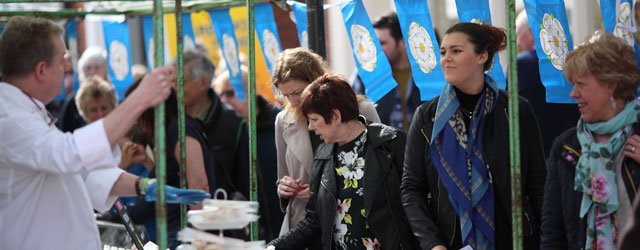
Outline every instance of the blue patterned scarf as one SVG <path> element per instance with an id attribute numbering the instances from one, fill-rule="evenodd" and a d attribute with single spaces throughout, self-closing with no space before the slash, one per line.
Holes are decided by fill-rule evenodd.
<path id="1" fill-rule="evenodd" d="M 613 217 L 619 206 L 617 187 L 615 160 L 632 131 L 632 124 L 640 119 L 640 107 L 637 100 L 628 103 L 622 111 L 612 118 L 606 121 L 597 123 L 586 123 L 580 118 L 577 127 L 577 134 L 582 150 L 582 154 L 577 165 L 574 180 L 574 189 L 583 193 L 580 214 L 581 219 L 587 216 L 588 227 L 585 248 L 598 249 L 615 249 L 616 225 Z M 596 143 L 592 134 L 606 135 L 612 134 L 608 141 L 603 143 Z"/>
<path id="2" fill-rule="evenodd" d="M 437 106 L 429 153 L 433 163 L 443 183 L 449 194 L 449 199 L 459 217 L 463 244 L 471 246 L 475 249 L 495 249 L 494 202 L 494 192 L 489 167 L 484 156 L 483 139 L 484 122 L 486 115 L 493 111 L 496 105 L 498 97 L 498 88 L 495 82 L 489 77 L 485 76 L 486 87 L 482 93 L 477 103 L 467 130 L 461 111 L 458 111 L 460 103 L 452 86 L 448 84 L 444 87 Z"/>

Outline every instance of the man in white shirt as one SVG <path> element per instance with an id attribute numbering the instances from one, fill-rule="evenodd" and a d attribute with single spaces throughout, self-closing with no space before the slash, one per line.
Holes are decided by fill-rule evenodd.
<path id="1" fill-rule="evenodd" d="M 175 75 L 172 67 L 159 68 L 147 75 L 138 89 L 117 108 L 106 117 L 71 133 L 64 133 L 56 128 L 44 106 L 52 100 L 61 88 L 64 76 L 64 60 L 65 46 L 61 36 L 64 30 L 52 22 L 44 19 L 28 17 L 11 17 L 0 39 L 0 74 L 2 78 L 0 85 L 0 250 L 27 249 L 100 249 L 100 240 L 92 209 L 104 211 L 111 207 L 117 196 L 136 196 L 145 185 L 140 185 L 135 176 L 128 174 L 117 168 L 114 157 L 117 153 L 116 143 L 130 128 L 141 113 L 165 100 L 170 92 L 170 87 Z"/>

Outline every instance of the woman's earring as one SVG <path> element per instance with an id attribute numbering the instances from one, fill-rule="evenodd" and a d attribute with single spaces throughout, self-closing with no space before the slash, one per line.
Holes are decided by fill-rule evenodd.
<path id="1" fill-rule="evenodd" d="M 612 96 L 610 97 L 611 107 L 615 110 L 617 106 L 617 104 Z"/>

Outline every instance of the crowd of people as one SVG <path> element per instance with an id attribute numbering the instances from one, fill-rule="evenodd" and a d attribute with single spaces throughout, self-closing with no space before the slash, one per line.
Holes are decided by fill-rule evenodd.
<path id="1" fill-rule="evenodd" d="M 358 77 L 347 78 L 332 72 L 324 58 L 309 50 L 300 48 L 286 49 L 277 57 L 271 79 L 279 101 L 274 104 L 256 95 L 258 201 L 260 205 L 259 237 L 267 242 L 267 249 L 512 249 L 512 223 L 508 96 L 486 72 L 490 71 L 495 54 L 506 47 L 505 30 L 483 24 L 460 22 L 446 30 L 440 42 L 441 66 L 447 83 L 437 98 L 422 102 L 412 78 L 407 52 L 395 13 L 380 18 L 373 26 L 399 85 L 375 104 L 365 97 Z M 175 62 L 151 71 L 139 70 L 123 100 L 118 100 L 114 86 L 109 82 L 105 53 L 99 49 L 88 49 L 79 61 L 80 89 L 66 92 L 65 102 L 47 106 L 63 86 L 69 86 L 69 57 L 61 36 L 63 29 L 45 18 L 11 17 L 0 37 L 0 236 L 0 249 L 101 249 L 94 213 L 108 211 L 120 196 L 135 223 L 144 225 L 154 241 L 155 166 L 152 151 L 156 146 L 153 106 L 165 103 L 167 210 L 169 249 L 177 248 L 181 217 L 179 204 L 189 204 L 188 210 L 202 209 L 200 202 L 222 187 L 234 201 L 249 199 L 248 102 L 238 98 L 227 71 L 218 69 L 203 50 L 184 51 L 184 103 L 186 114 L 186 164 L 181 166 Z M 573 88 L 570 95 L 578 103 L 555 106 L 544 101 L 544 88 L 538 76 L 537 60 L 526 16 L 520 15 L 516 23 L 520 53 L 518 60 L 520 144 L 522 235 L 523 249 L 630 249 L 636 246 L 640 212 L 640 149 L 640 101 L 637 97 L 640 74 L 632 47 L 610 34 L 597 33 L 567 55 L 563 72 Z M 249 239 L 245 229 L 225 232 L 227 236 Z M 558 124 L 546 113 L 551 110 L 566 113 Z M 243 85 L 247 89 L 247 67 L 242 65 Z M 187 178 L 187 189 L 179 189 L 181 175 Z"/>

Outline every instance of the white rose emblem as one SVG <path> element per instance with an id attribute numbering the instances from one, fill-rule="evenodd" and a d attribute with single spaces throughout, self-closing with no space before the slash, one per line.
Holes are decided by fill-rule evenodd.
<path id="1" fill-rule="evenodd" d="M 111 42 L 109 49 L 109 64 L 117 80 L 121 81 L 125 79 L 129 72 L 129 66 L 127 49 L 124 44 L 117 40 Z"/>
<path id="2" fill-rule="evenodd" d="M 264 45 L 265 56 L 270 65 L 274 66 L 277 58 L 277 57 L 280 53 L 281 52 L 278 44 L 278 41 L 274 34 L 270 30 L 266 29 L 263 32 L 263 38 L 264 42 L 263 47 Z"/>
<path id="3" fill-rule="evenodd" d="M 631 7 L 628 2 L 620 2 L 616 7 L 616 24 L 614 28 L 613 33 L 615 36 L 620 38 L 627 42 L 630 46 L 634 46 L 634 38 L 632 28 Z"/>
<path id="4" fill-rule="evenodd" d="M 368 30 L 364 27 L 357 24 L 351 25 L 350 33 L 352 41 L 354 54 L 355 54 L 356 58 L 362 69 L 371 72 L 375 69 L 377 60 L 377 52 L 371 36 Z"/>
<path id="5" fill-rule="evenodd" d="M 232 76 L 236 76 L 237 75 L 239 71 L 239 67 L 236 43 L 232 37 L 225 33 L 226 34 L 223 34 L 224 56 L 227 63 L 227 64 L 231 70 L 231 74 Z"/>
<path id="6" fill-rule="evenodd" d="M 422 72 L 426 73 L 430 73 L 436 66 L 436 57 L 433 45 L 431 41 L 431 38 L 426 29 L 416 22 L 412 22 L 410 25 L 408 40 L 410 46 L 410 50 L 411 54 L 415 60 L 418 64 Z"/>
<path id="7" fill-rule="evenodd" d="M 482 24 L 484 23 L 477 18 L 473 18 L 468 22 L 478 24 Z"/>
<path id="8" fill-rule="evenodd" d="M 543 21 L 541 25 L 540 37 L 540 41 L 542 46 L 543 51 L 554 67 L 559 70 L 562 70 L 563 68 L 565 58 L 568 52 L 568 41 L 565 35 L 564 30 L 559 20 L 551 14 L 545 13 L 543 17 Z"/>

